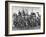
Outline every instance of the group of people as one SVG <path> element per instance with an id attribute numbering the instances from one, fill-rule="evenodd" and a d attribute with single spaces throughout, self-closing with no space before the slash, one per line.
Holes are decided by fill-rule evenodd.
<path id="1" fill-rule="evenodd" d="M 41 17 L 39 13 L 40 12 L 36 12 L 38 16 L 35 16 L 37 15 L 33 12 L 32 11 L 30 15 L 29 16 L 27 12 L 26 15 L 23 9 L 23 13 L 19 11 L 18 14 L 18 16 L 15 12 L 13 15 L 13 25 L 16 26 L 14 27 L 22 30 L 23 29 L 28 29 L 38 26 L 40 26 L 40 19 Z"/>

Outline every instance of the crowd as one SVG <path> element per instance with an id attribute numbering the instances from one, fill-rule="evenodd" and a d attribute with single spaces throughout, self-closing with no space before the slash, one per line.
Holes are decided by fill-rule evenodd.
<path id="1" fill-rule="evenodd" d="M 39 26 L 40 26 L 40 21 L 41 17 L 39 13 L 39 12 L 33 13 L 35 12 L 31 12 L 30 16 L 29 14 L 24 12 L 24 9 L 23 12 L 20 12 L 19 10 L 18 15 L 15 13 L 13 15 L 13 25 L 16 26 L 14 27 L 22 30 L 23 29 L 28 29 L 33 28 Z M 36 13 L 37 13 L 38 16 L 36 16 Z"/>

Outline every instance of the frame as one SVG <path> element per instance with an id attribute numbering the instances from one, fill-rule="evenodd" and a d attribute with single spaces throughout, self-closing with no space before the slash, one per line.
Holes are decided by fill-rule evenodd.
<path id="1" fill-rule="evenodd" d="M 5 1 L 5 36 L 16 36 L 17 35 L 18 36 L 18 35 L 35 35 L 35 34 L 45 34 L 45 3 L 40 3 L 40 2 L 24 2 L 24 1 L 22 2 L 22 1 Z M 24 18 L 29 20 L 30 17 L 30 12 L 32 11 L 31 15 L 32 17 L 31 17 L 32 19 L 35 18 L 35 17 L 32 16 L 35 16 L 35 14 L 37 15 L 36 13 L 33 13 L 33 12 L 37 12 L 37 13 L 40 12 L 41 9 L 41 13 L 40 14 L 41 14 L 41 16 L 39 16 L 42 21 L 42 22 L 39 20 L 39 22 L 38 23 L 39 25 L 38 25 L 38 28 L 37 27 L 34 27 L 35 25 L 33 24 L 33 22 L 30 23 L 26 20 L 26 22 L 25 23 L 28 23 L 28 25 L 26 26 L 25 24 L 22 24 L 22 27 L 21 24 L 19 25 L 19 23 L 21 22 L 19 21 L 20 22 L 14 25 L 13 25 L 13 28 L 14 30 L 13 31 L 15 31 L 12 33 L 12 30 L 11 30 L 12 28 L 11 28 L 11 23 L 13 24 L 13 22 L 11 21 L 11 19 L 13 19 L 14 20 L 15 17 L 15 13 L 17 14 L 17 11 L 19 11 L 20 10 L 21 13 L 23 11 L 25 10 L 25 15 L 23 15 L 23 13 L 22 13 L 22 16 L 21 15 L 19 15 L 20 13 L 18 15 L 19 18 L 16 18 L 19 19 L 20 21 L 21 19 L 19 19 L 20 17 L 19 16 L 21 16 L 21 18 L 23 17 Z M 13 16 L 11 15 L 12 14 L 14 13 L 14 15 Z M 11 17 L 14 17 L 14 18 L 11 18 Z M 9 19 L 10 19 L 10 22 L 9 22 Z M 12 11 L 10 12 L 10 10 Z M 32 24 L 31 26 L 30 24 Z M 14 26 L 16 27 L 14 28 Z M 35 30 L 34 28 L 36 28 Z M 39 29 L 41 29 L 41 31 Z M 27 11 L 27 14 L 26 11 Z M 30 21 L 31 21 L 31 18 Z M 26 4 L 24 5 L 24 4 Z M 30 11 L 30 10 L 32 10 Z M 37 12 L 37 11 L 39 11 Z M 44 18 L 42 19 L 42 18 Z M 35 21 L 35 22 L 37 22 Z M 28 26 L 29 25 L 29 27 Z M 39 26 L 41 26 L 39 27 Z M 30 30 L 30 29 L 32 29 Z M 24 30 L 26 30 L 24 31 Z M 31 31 L 31 30 L 33 30 Z M 19 31 L 17 32 L 17 31 Z M 28 31 L 26 32 L 26 31 Z M 13 7 L 13 8 L 12 8 Z M 18 9 L 18 10 L 17 10 Z M 29 15 L 28 15 L 29 14 Z M 27 17 L 26 17 L 27 16 Z M 28 18 L 29 17 L 29 18 Z M 23 20 L 23 19 L 22 19 Z M 22 22 L 22 21 L 21 21 Z M 36 25 L 37 25 L 37 24 Z M 19 26 L 18 25 L 19 25 Z M 20 27 L 19 27 L 20 26 Z M 16 28 L 16 29 L 15 29 Z M 41 29 L 42 28 L 42 29 Z M 38 30 L 37 30 L 38 29 Z M 19 30 L 20 30 L 20 31 Z M 33 32 L 32 31 L 33 31 Z M 38 31 L 38 32 L 37 32 Z"/>

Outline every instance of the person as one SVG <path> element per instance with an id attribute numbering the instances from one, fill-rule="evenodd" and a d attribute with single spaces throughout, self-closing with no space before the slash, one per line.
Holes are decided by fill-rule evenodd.
<path id="1" fill-rule="evenodd" d="M 36 25 L 36 15 L 33 11 L 31 14 L 31 19 L 30 19 L 32 27 L 35 27 Z"/>
<path id="2" fill-rule="evenodd" d="M 37 16 L 37 21 L 38 25 L 40 25 L 41 15 L 40 16 L 39 12 L 37 12 L 38 18 Z"/>
<path id="3" fill-rule="evenodd" d="M 13 24 L 16 28 L 17 26 L 17 22 L 18 24 L 17 19 L 17 14 L 15 12 L 13 15 Z"/>
<path id="4" fill-rule="evenodd" d="M 21 16 L 21 12 L 19 10 L 18 15 L 19 16 Z"/>

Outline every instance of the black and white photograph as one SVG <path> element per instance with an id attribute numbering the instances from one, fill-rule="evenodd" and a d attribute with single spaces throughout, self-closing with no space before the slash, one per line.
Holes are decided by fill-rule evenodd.
<path id="1" fill-rule="evenodd" d="M 13 6 L 12 9 L 13 13 L 12 17 L 13 23 L 12 27 L 13 25 L 12 30 L 16 30 L 14 31 L 19 30 L 27 30 L 36 29 L 40 29 L 41 23 L 40 24 L 41 20 L 41 16 L 40 11 L 40 7 L 18 7 L 20 6 L 16 7 L 18 6 Z"/>
<path id="2" fill-rule="evenodd" d="M 5 19 L 6 17 L 5 25 L 5 29 L 6 33 L 4 34 L 9 35 L 25 35 L 30 34 L 28 35 L 39 34 L 44 34 L 45 30 L 45 16 L 44 18 L 45 14 L 45 4 L 44 3 L 34 2 L 25 2 L 13 1 L 6 1 L 5 4 L 5 17 L 6 15 Z"/>

